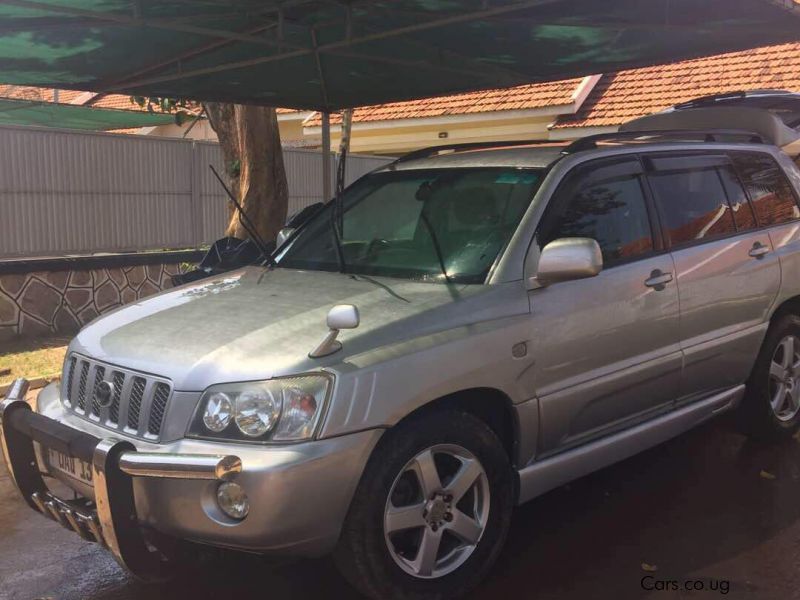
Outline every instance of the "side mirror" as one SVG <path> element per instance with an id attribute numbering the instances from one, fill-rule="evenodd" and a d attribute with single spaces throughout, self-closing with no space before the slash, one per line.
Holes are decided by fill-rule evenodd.
<path id="1" fill-rule="evenodd" d="M 327 318 L 327 324 L 329 331 L 327 335 L 317 347 L 309 353 L 309 357 L 314 358 L 320 358 L 334 353 L 338 351 L 342 348 L 342 344 L 336 339 L 341 329 L 354 329 L 358 327 L 360 323 L 360 317 L 359 312 L 356 306 L 347 304 L 333 306 L 328 313 Z"/>
<path id="2" fill-rule="evenodd" d="M 336 305 L 331 308 L 327 316 L 327 327 L 332 330 L 351 329 L 357 328 L 360 323 L 360 317 L 359 312 L 356 306 L 348 304 Z"/>
<path id="3" fill-rule="evenodd" d="M 276 239 L 276 248 L 280 248 L 288 239 L 294 232 L 296 228 L 288 227 L 283 227 L 278 233 Z"/>
<path id="4" fill-rule="evenodd" d="M 542 286 L 546 286 L 555 283 L 593 277 L 597 275 L 602 271 L 603 265 L 602 252 L 596 240 L 588 238 L 561 238 L 547 244 L 541 253 L 536 274 L 531 279 L 531 283 L 535 282 Z"/>

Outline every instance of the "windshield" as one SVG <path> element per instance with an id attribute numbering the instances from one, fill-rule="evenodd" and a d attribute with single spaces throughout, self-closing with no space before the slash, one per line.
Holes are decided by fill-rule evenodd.
<path id="1" fill-rule="evenodd" d="M 460 168 L 385 172 L 366 176 L 345 191 L 342 200 L 343 208 L 341 246 L 345 271 L 349 273 L 437 281 L 446 280 L 463 283 L 483 283 L 494 261 L 511 237 L 540 184 L 543 174 L 542 169 L 496 168 Z M 278 257 L 278 266 L 297 269 L 339 271 L 335 236 L 332 232 L 330 211 L 333 203 L 329 203 L 301 231 L 288 248 Z"/>

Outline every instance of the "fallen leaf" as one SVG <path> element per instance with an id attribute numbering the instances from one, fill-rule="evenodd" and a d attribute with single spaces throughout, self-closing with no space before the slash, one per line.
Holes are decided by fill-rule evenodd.
<path id="1" fill-rule="evenodd" d="M 767 471 L 763 470 L 761 470 L 760 475 L 761 478 L 768 480 L 775 480 L 776 476 L 773 474 Z"/>
<path id="2" fill-rule="evenodd" d="M 642 570 L 648 572 L 655 572 L 659 569 L 656 565 L 652 565 L 643 562 L 641 565 Z"/>

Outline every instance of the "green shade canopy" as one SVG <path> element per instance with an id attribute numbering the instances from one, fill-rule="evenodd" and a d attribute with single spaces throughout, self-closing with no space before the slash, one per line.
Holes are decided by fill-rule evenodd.
<path id="1" fill-rule="evenodd" d="M 0 0 L 0 83 L 237 102 L 327 110 L 601 73 L 800 39 L 800 4 L 792 0 L 173 0 Z"/>
<path id="2" fill-rule="evenodd" d="M 26 100 L 0 99 L 0 125 L 29 125 L 100 131 L 154 126 L 175 123 L 174 115 L 145 112 L 97 108 Z"/>

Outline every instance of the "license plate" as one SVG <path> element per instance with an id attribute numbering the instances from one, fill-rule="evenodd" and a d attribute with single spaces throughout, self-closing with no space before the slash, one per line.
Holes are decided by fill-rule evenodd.
<path id="1" fill-rule="evenodd" d="M 48 455 L 50 467 L 64 474 L 89 486 L 93 486 L 92 475 L 92 469 L 90 464 L 77 458 L 68 456 L 58 451 L 52 449 L 48 449 Z"/>

